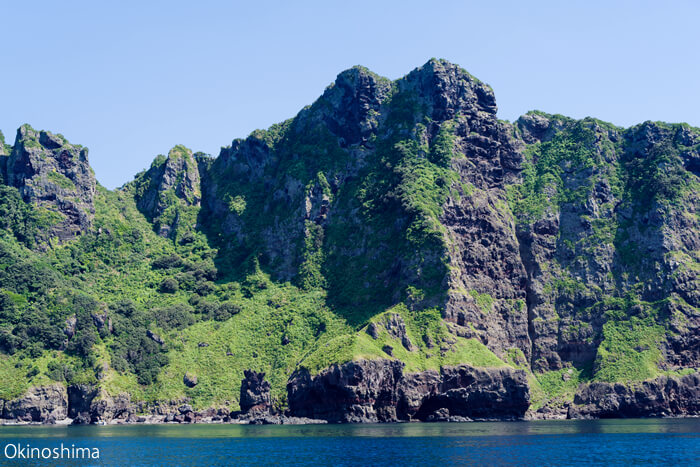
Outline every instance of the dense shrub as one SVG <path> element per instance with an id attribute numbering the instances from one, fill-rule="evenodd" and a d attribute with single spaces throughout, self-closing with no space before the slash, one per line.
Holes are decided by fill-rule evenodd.
<path id="1" fill-rule="evenodd" d="M 154 310 L 154 315 L 157 325 L 167 330 L 172 329 L 181 329 L 194 323 L 194 318 L 192 315 L 192 308 L 185 304 L 176 304 L 169 307 L 161 308 Z"/>
<path id="2" fill-rule="evenodd" d="M 98 308 L 98 302 L 92 297 L 85 295 L 76 295 L 73 299 L 72 308 L 75 312 L 76 321 L 74 334 L 67 345 L 66 350 L 85 357 L 89 354 L 92 347 L 97 341 L 97 332 L 92 315 Z"/>
<path id="3" fill-rule="evenodd" d="M 162 366 L 166 365 L 168 360 L 165 352 L 165 348 L 147 336 L 147 328 L 150 321 L 146 313 L 138 309 L 132 301 L 125 300 L 115 304 L 111 307 L 114 312 L 113 319 L 113 328 L 114 342 L 110 345 L 111 361 L 112 367 L 119 372 L 129 371 L 135 373 L 140 384 L 151 384 L 156 378 Z"/>
<path id="4" fill-rule="evenodd" d="M 17 189 L 15 188 L 0 184 L 0 230 L 6 230 L 12 233 L 18 241 L 31 248 L 34 243 L 35 236 L 37 232 L 36 221 L 36 216 L 31 205 L 23 202 Z"/>
<path id="5" fill-rule="evenodd" d="M 165 255 L 157 258 L 153 260 L 152 265 L 153 269 L 165 269 L 178 268 L 182 266 L 183 264 L 182 258 L 176 254 L 172 253 L 174 254 Z"/>
<path id="6" fill-rule="evenodd" d="M 46 373 L 49 378 L 55 381 L 62 382 L 70 382 L 73 378 L 75 374 L 74 369 L 69 365 L 59 363 L 55 361 L 50 361 L 47 365 L 47 371 Z"/>
<path id="7" fill-rule="evenodd" d="M 234 303 L 230 302 L 224 302 L 218 306 L 211 318 L 217 321 L 223 321 L 227 320 L 234 315 L 240 313 L 241 309 L 239 306 Z"/>
<path id="8" fill-rule="evenodd" d="M 170 277 L 163 279 L 159 289 L 163 293 L 175 293 L 179 288 L 179 283 L 177 279 Z"/>

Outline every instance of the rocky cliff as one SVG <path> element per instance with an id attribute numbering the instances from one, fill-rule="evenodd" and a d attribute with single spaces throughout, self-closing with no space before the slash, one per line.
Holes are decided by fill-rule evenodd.
<path id="1" fill-rule="evenodd" d="M 18 189 L 24 201 L 37 204 L 47 230 L 45 238 L 57 237 L 59 241 L 67 241 L 80 234 L 84 233 L 91 227 L 95 212 L 94 201 L 96 182 L 94 174 L 88 163 L 88 150 L 79 145 L 72 145 L 61 135 L 43 131 L 37 131 L 25 124 L 18 131 L 14 147 L 3 165 L 3 178 L 6 184 Z"/>
<path id="2" fill-rule="evenodd" d="M 459 67 L 443 60 L 433 60 L 392 82 L 360 66 L 342 72 L 317 100 L 289 120 L 234 141 L 213 158 L 178 145 L 118 191 L 111 192 L 96 185 L 85 150 L 52 133 L 21 127 L 13 147 L 1 142 L 0 267 L 0 372 L 18 383 L 0 394 L 7 407 L 28 396 L 40 420 L 50 420 L 39 393 L 55 383 L 66 387 L 66 417 L 82 422 L 137 419 L 141 410 L 167 421 L 192 421 L 233 412 L 249 418 L 281 421 L 286 416 L 338 421 L 451 420 L 697 414 L 697 370 L 700 358 L 699 206 L 700 130 L 689 125 L 648 122 L 626 129 L 591 118 L 579 120 L 533 111 L 511 123 L 498 120 L 494 90 Z"/>
<path id="3" fill-rule="evenodd" d="M 137 177 L 130 187 L 134 190 L 134 196 L 139 210 L 150 219 L 159 235 L 167 237 L 174 237 L 177 232 L 183 233 L 194 229 L 198 210 L 201 200 L 200 178 L 198 164 L 192 151 L 183 146 L 179 145 L 170 150 L 167 157 L 160 156 L 155 159 L 149 170 Z"/>
<path id="4" fill-rule="evenodd" d="M 626 418 L 676 416 L 696 416 L 700 411 L 700 375 L 697 373 L 680 377 L 660 377 L 653 380 L 630 384 L 594 383 L 580 387 L 568 412 L 568 418 Z"/>
<path id="5" fill-rule="evenodd" d="M 371 423 L 419 420 L 424 421 L 465 421 L 471 419 L 517 419 L 523 417 L 529 405 L 529 392 L 525 371 L 507 368 L 491 369 L 478 369 L 465 365 L 441 368 L 440 372 L 432 371 L 405 374 L 403 362 L 387 360 L 352 362 L 334 366 L 312 377 L 308 372 L 303 370 L 292 376 L 288 384 L 289 412 L 297 416 L 326 420 L 330 422 L 366 422 Z"/>

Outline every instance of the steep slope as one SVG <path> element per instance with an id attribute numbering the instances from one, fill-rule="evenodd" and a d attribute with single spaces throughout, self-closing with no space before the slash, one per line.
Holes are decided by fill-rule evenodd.
<path id="1" fill-rule="evenodd" d="M 560 127 L 550 135 L 534 139 L 528 149 L 524 183 L 510 190 L 512 205 L 518 217 L 518 233 L 529 277 L 528 299 L 532 316 L 534 342 L 532 367 L 537 370 L 560 368 L 566 360 L 580 366 L 594 360 L 596 377 L 610 381 L 650 377 L 658 373 L 657 363 L 663 362 L 666 367 L 697 367 L 698 247 L 697 132 L 686 126 L 647 123 L 625 130 L 590 119 L 578 122 L 540 114 L 530 114 L 517 122 L 527 140 L 544 127 Z"/>
<path id="2" fill-rule="evenodd" d="M 138 175 L 132 183 L 135 197 L 139 210 L 153 223 L 159 235 L 174 238 L 188 233 L 191 235 L 196 225 L 196 219 L 201 199 L 200 177 L 197 161 L 191 150 L 179 145 L 171 149 L 167 157 L 158 156 L 147 172 Z"/>
<path id="3" fill-rule="evenodd" d="M 646 123 L 626 129 L 590 118 L 579 120 L 532 111 L 512 124 L 497 120 L 493 90 L 451 62 L 432 60 L 393 83 L 359 66 L 341 73 L 318 100 L 291 119 L 231 143 L 215 159 L 178 145 L 114 193 L 97 186 L 87 163 L 87 151 L 57 135 L 21 127 L 14 146 L 0 145 L 3 184 L 0 193 L 0 376 L 11 382 L 0 394 L 6 408 L 1 417 L 45 420 L 68 415 L 80 422 L 115 419 L 137 420 L 137 413 L 152 414 L 151 421 L 226 418 L 238 405 L 240 380 L 247 391 L 266 389 L 270 394 L 251 394 L 257 412 L 268 414 L 286 408 L 294 415 L 349 421 L 435 420 L 500 417 L 570 417 L 697 414 L 699 332 L 698 288 L 700 130 L 682 124 Z"/>

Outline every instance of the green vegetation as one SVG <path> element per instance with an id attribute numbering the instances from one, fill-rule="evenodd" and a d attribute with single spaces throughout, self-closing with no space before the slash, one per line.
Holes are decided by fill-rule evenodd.
<path id="1" fill-rule="evenodd" d="M 380 80 L 382 103 L 345 114 L 337 109 L 336 87 L 292 119 L 236 141 L 215 160 L 177 145 L 122 189 L 113 192 L 97 186 L 93 225 L 70 241 L 48 238 L 48 228 L 71 219 L 52 204 L 26 204 L 18 190 L 0 183 L 0 360 L 1 398 L 16 398 L 33 385 L 86 383 L 99 385 L 107 394 L 129 393 L 134 401 L 189 400 L 195 408 L 214 406 L 236 408 L 244 369 L 265 371 L 275 399 L 283 407 L 287 379 L 301 367 L 315 374 L 328 366 L 361 359 L 396 359 L 411 373 L 464 363 L 480 367 L 508 366 L 528 371 L 534 408 L 570 401 L 579 384 L 590 381 L 625 382 L 644 380 L 662 374 L 663 349 L 670 334 L 689 330 L 687 314 L 697 312 L 690 295 L 677 292 L 698 272 L 698 256 L 687 247 L 694 241 L 672 231 L 697 228 L 697 178 L 683 164 L 700 146 L 683 125 L 660 125 L 623 130 L 591 118 L 578 121 L 536 112 L 553 122 L 551 135 L 525 148 L 521 172 L 495 161 L 490 180 L 468 171 L 489 162 L 462 148 L 485 136 L 465 124 L 465 112 L 441 121 L 420 89 Z M 469 254 L 483 255 L 483 270 L 457 270 L 460 262 L 445 225 L 452 213 L 486 199 L 487 213 L 501 220 L 518 267 L 492 256 L 499 233 L 476 239 Z M 48 182 L 64 190 L 76 190 L 75 182 L 55 170 L 42 172 Z M 551 342 L 561 356 L 576 354 L 561 365 L 538 353 Z M 486 278 L 479 282 L 453 282 L 455 272 Z M 507 277 L 520 281 L 515 292 L 498 282 Z M 534 367 L 522 349 L 531 338 Z M 198 378 L 194 388 L 182 383 L 185 373 Z M 467 305 L 460 310 L 446 309 L 452 298 Z M 479 217 L 459 228 L 481 228 Z M 491 334 L 491 325 L 503 327 L 503 334 Z M 41 146 L 30 137 L 25 146 Z M 513 127 L 515 138 L 525 127 Z M 580 355 L 593 361 L 574 361 Z"/>
<path id="2" fill-rule="evenodd" d="M 576 187 L 568 186 L 563 180 L 570 172 L 577 173 L 596 167 L 602 162 L 596 155 L 593 149 L 595 138 L 595 126 L 597 122 L 592 119 L 586 119 L 572 124 L 567 130 L 556 133 L 551 140 L 531 145 L 526 150 L 522 184 L 508 186 L 508 200 L 514 214 L 522 221 L 531 221 L 541 218 L 545 213 L 558 210 L 558 206 L 563 203 L 574 203 L 584 201 L 589 186 Z"/>
<path id="3" fill-rule="evenodd" d="M 598 348 L 595 364 L 595 379 L 608 382 L 631 381 L 641 381 L 652 378 L 660 374 L 658 365 L 662 359 L 660 345 L 664 337 L 664 328 L 658 325 L 652 317 L 642 318 L 632 316 L 629 320 L 623 321 L 613 320 L 608 321 L 603 327 L 603 340 Z"/>
<path id="4" fill-rule="evenodd" d="M 493 310 L 493 306 L 494 300 L 492 296 L 487 293 L 480 293 L 472 289 L 469 293 L 474 299 L 481 310 L 485 314 L 487 314 Z"/>
<path id="5" fill-rule="evenodd" d="M 62 174 L 52 170 L 47 175 L 48 180 L 61 188 L 68 190 L 75 190 L 76 188 L 75 184 L 68 178 Z"/>
<path id="6" fill-rule="evenodd" d="M 353 335 L 341 335 L 319 346 L 317 350 L 302 361 L 302 366 L 308 368 L 313 375 L 331 364 L 363 359 L 398 359 L 406 364 L 405 371 L 416 372 L 464 363 L 479 367 L 497 367 L 506 364 L 478 340 L 452 336 L 448 331 L 437 310 L 410 311 L 405 305 L 398 305 L 372 318 L 371 322 L 378 330 L 377 339 L 373 338 L 365 327 Z M 406 333 L 412 348 L 407 348 L 399 337 L 390 333 L 385 323 L 395 320 L 394 316 L 400 316 L 400 322 L 405 323 Z M 391 354 L 387 353 L 386 349 L 391 349 Z"/>
<path id="7" fill-rule="evenodd" d="M 300 267 L 299 276 L 299 282 L 302 289 L 308 290 L 325 287 L 326 283 L 321 270 L 324 259 L 324 253 L 322 248 L 324 237 L 324 231 L 321 226 L 306 220 L 305 225 L 306 229 L 304 243 L 303 261 Z"/>
<path id="8" fill-rule="evenodd" d="M 680 199 L 683 192 L 687 189 L 691 182 L 690 174 L 684 168 L 679 149 L 671 140 L 666 139 L 650 148 L 645 157 L 640 157 L 634 153 L 625 163 L 625 170 L 630 197 L 645 206 L 654 201 L 661 201 L 676 202 Z"/>
<path id="9" fill-rule="evenodd" d="M 549 371 L 539 374 L 533 376 L 530 381 L 532 389 L 532 410 L 537 410 L 546 403 L 551 406 L 563 405 L 567 401 L 571 401 L 579 385 L 590 380 L 590 368 L 580 368 L 570 367 L 554 371 Z"/>
<path id="10" fill-rule="evenodd" d="M 245 212 L 246 206 L 245 197 L 238 195 L 230 199 L 228 205 L 230 210 L 240 216 Z"/>

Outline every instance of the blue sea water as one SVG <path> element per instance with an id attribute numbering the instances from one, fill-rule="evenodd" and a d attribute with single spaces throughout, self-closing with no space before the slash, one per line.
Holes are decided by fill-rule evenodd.
<path id="1" fill-rule="evenodd" d="M 277 426 L 203 425 L 97 426 L 0 426 L 0 448 L 6 450 L 7 444 L 41 448 L 80 447 L 99 448 L 100 459 L 8 459 L 5 452 L 0 452 L 0 465 L 154 465 L 158 466 L 309 465 L 369 465 L 373 466 L 436 465 L 672 465 L 682 466 L 700 465 L 700 419 L 629 419 L 592 421 L 559 421 L 351 425 Z M 15 448 L 7 448 L 11 457 Z"/>

